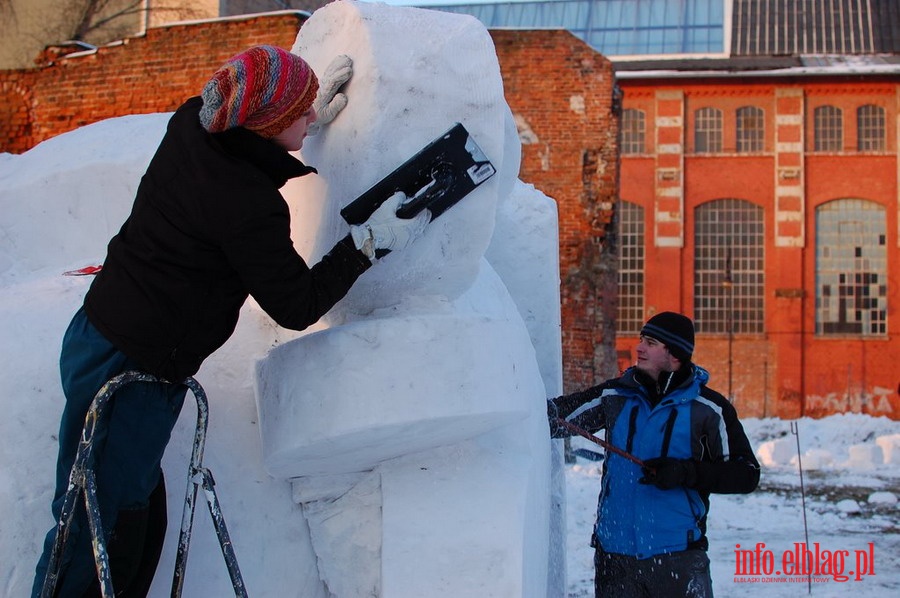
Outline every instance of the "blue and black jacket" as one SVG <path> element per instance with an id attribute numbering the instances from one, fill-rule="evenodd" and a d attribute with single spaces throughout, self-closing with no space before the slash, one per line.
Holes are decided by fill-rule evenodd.
<path id="1" fill-rule="evenodd" d="M 605 429 L 606 441 L 643 461 L 664 457 L 691 461 L 696 475 L 689 486 L 667 490 L 638 482 L 643 476 L 640 465 L 609 451 L 604 462 L 597 517 L 592 543 L 607 552 L 628 555 L 641 559 L 682 550 L 707 548 L 706 525 L 710 493 L 750 493 L 759 482 L 759 465 L 734 408 L 724 397 L 706 386 L 709 376 L 703 368 L 690 364 L 676 372 L 665 372 L 656 381 L 632 366 L 622 376 L 586 390 L 553 399 L 547 404 L 552 437 L 564 437 L 572 434 L 556 422 L 557 416 L 591 433 Z"/>

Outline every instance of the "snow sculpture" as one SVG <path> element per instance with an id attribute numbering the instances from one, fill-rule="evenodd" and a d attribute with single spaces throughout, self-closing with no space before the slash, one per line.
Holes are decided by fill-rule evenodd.
<path id="1" fill-rule="evenodd" d="M 355 75 L 348 86 L 349 106 L 321 135 L 306 141 L 302 159 L 320 170 L 319 178 L 303 177 L 284 191 L 293 205 L 297 248 L 313 262 L 348 230 L 338 210 L 458 120 L 464 124 L 494 164 L 499 173 L 432 224 L 417 243 L 404 252 L 387 256 L 361 277 L 348 296 L 322 321 L 323 328 L 277 347 L 258 365 L 256 391 L 265 466 L 274 476 L 293 480 L 294 499 L 303 505 L 323 582 L 334 596 L 547 596 L 550 517 L 550 454 L 544 402 L 548 392 L 559 392 L 558 315 L 526 325 L 503 279 L 484 257 L 495 232 L 498 205 L 515 191 L 525 205 L 547 199 L 517 182 L 520 148 L 490 35 L 476 19 L 461 15 L 348 1 L 328 4 L 305 23 L 293 48 L 320 73 L 338 53 L 353 57 Z M 544 235 L 541 257 L 523 252 L 524 268 L 506 269 L 507 280 L 518 283 L 519 298 L 539 290 L 525 282 L 533 272 L 545 278 L 531 283 L 558 293 L 556 237 Z M 508 212 L 504 235 L 522 234 L 522 222 Z M 535 356 L 536 340 L 542 339 L 544 355 Z"/>
<path id="2" fill-rule="evenodd" d="M 498 198 L 509 193 L 518 175 L 519 145 L 505 98 L 493 43 L 486 29 L 473 17 L 428 10 L 343 1 L 318 9 L 302 28 L 293 49 L 310 62 L 316 72 L 323 72 L 334 55 L 347 54 L 354 59 L 354 76 L 346 87 L 350 105 L 320 135 L 304 142 L 303 159 L 317 168 L 322 176 L 318 182 L 305 177 L 293 181 L 285 194 L 297 196 L 299 230 L 295 240 L 299 250 L 316 262 L 348 230 L 338 210 L 458 121 L 463 123 L 499 171 L 455 208 L 451 217 L 435 221 L 415 251 L 393 255 L 365 274 L 345 299 L 327 317 L 329 322 L 339 321 L 349 313 L 365 314 L 376 308 L 397 305 L 411 296 L 457 297 L 474 283 L 480 260 L 490 241 Z M 327 188 L 323 205 L 311 206 L 307 200 L 323 183 Z"/>

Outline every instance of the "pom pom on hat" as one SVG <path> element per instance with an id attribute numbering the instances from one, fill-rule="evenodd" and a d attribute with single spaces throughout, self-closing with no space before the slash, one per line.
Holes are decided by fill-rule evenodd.
<path id="1" fill-rule="evenodd" d="M 236 127 L 244 127 L 266 138 L 271 138 L 285 130 L 309 110 L 315 100 L 318 88 L 318 79 L 308 63 L 298 56 L 279 48 L 271 46 L 255 46 L 233 57 L 215 72 L 202 91 L 203 105 L 200 112 L 200 120 L 203 127 L 211 133 L 220 132 Z"/>
<path id="2" fill-rule="evenodd" d="M 685 363 L 690 361 L 694 349 L 695 335 L 693 322 L 686 316 L 673 312 L 662 312 L 653 316 L 646 322 L 641 331 L 641 336 L 651 337 L 663 343 L 676 358 Z"/>

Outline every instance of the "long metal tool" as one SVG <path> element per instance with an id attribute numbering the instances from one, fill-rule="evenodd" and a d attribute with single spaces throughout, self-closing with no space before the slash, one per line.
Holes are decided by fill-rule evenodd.
<path id="1" fill-rule="evenodd" d="M 247 598 L 247 592 L 238 565 L 237 560 L 214 487 L 215 483 L 210 470 L 202 466 L 202 462 L 208 423 L 208 404 L 205 392 L 195 379 L 189 377 L 184 382 L 192 391 L 196 399 L 198 410 L 197 425 L 188 477 L 188 482 L 184 506 L 171 594 L 172 598 L 177 598 L 181 596 L 192 529 L 196 501 L 198 489 L 202 486 L 206 500 L 236 597 Z"/>
<path id="2" fill-rule="evenodd" d="M 795 420 L 790 423 L 791 432 L 796 438 L 797 454 L 802 506 L 805 538 L 805 547 L 809 547 L 809 537 L 807 519 L 807 513 L 804 482 L 799 433 L 799 425 Z M 808 593 L 811 594 L 811 588 L 812 566 L 808 573 Z"/>
<path id="3" fill-rule="evenodd" d="M 114 594 L 105 534 L 100 516 L 100 509 L 97 497 L 96 481 L 93 467 L 95 463 L 94 452 L 94 435 L 105 414 L 105 408 L 113 394 L 121 387 L 134 381 L 157 381 L 154 377 L 140 372 L 130 371 L 119 375 L 106 382 L 96 394 L 87 413 L 74 464 L 70 472 L 69 483 L 56 530 L 56 534 L 41 592 L 41 598 L 52 598 L 61 573 L 61 562 L 71 523 L 80 500 L 83 498 L 87 515 L 102 598 L 113 598 Z"/>
<path id="4" fill-rule="evenodd" d="M 572 432 L 585 438 L 606 449 L 611 452 L 616 454 L 642 467 L 646 467 L 645 463 L 637 457 L 590 433 L 580 427 L 569 422 L 562 418 L 556 418 L 556 422 Z"/>

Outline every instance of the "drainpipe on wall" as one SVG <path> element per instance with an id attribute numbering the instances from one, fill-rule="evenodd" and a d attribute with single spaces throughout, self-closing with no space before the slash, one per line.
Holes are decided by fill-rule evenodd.
<path id="1" fill-rule="evenodd" d="M 149 24 L 151 4 L 151 0 L 142 0 L 142 7 L 141 30 L 139 31 L 139 35 L 144 36 L 149 28 Z"/>

